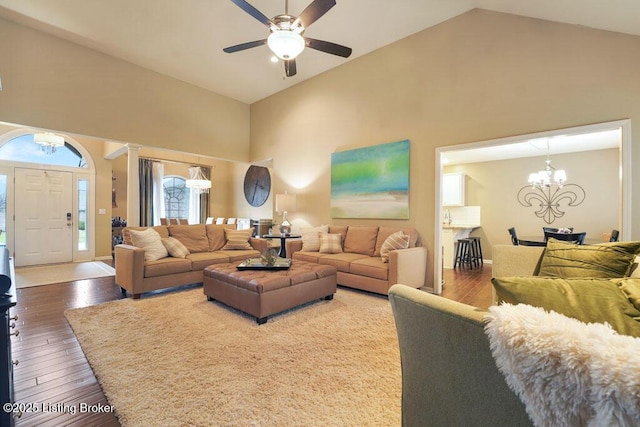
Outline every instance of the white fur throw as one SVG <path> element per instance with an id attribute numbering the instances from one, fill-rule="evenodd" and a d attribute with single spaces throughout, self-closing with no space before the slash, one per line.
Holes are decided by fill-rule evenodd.
<path id="1" fill-rule="evenodd" d="M 530 417 L 536 426 L 640 426 L 640 339 L 617 334 L 608 324 L 587 324 L 554 312 L 547 312 L 540 308 L 522 304 L 514 305 L 504 304 L 489 308 L 485 330 L 489 338 L 492 354 L 500 371 L 504 374 L 507 384 L 522 400 Z"/>

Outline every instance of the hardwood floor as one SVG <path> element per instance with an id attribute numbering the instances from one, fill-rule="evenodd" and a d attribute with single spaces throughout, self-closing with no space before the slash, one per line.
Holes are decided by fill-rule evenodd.
<path id="1" fill-rule="evenodd" d="M 123 298 L 119 287 L 115 285 L 114 277 L 109 277 L 21 289 L 18 290 L 18 304 L 10 312 L 19 316 L 16 326 L 20 336 L 12 338 L 13 360 L 20 360 L 14 371 L 16 403 L 34 404 L 38 412 L 25 412 L 16 422 L 16 426 L 120 426 L 113 413 L 80 413 L 80 404 L 109 405 L 94 375 L 71 328 L 64 317 L 64 311 L 70 308 L 89 306 Z M 489 307 L 491 300 L 491 265 L 485 265 L 482 269 L 468 270 L 444 270 L 445 285 L 443 291 L 443 297 L 484 308 Z M 62 411 L 65 407 L 75 409 L 75 414 Z"/>

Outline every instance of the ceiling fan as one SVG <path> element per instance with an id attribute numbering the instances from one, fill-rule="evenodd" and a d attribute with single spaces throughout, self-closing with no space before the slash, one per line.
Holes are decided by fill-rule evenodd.
<path id="1" fill-rule="evenodd" d="M 244 0 L 230 0 L 247 13 L 268 27 L 271 32 L 266 39 L 248 42 L 224 48 L 223 52 L 232 53 L 260 46 L 267 44 L 274 54 L 284 62 L 285 72 L 287 77 L 295 76 L 297 69 L 295 59 L 306 47 L 346 58 L 350 56 L 352 52 L 351 48 L 330 42 L 301 36 L 307 28 L 336 5 L 336 0 L 313 0 L 302 12 L 298 17 L 288 14 L 288 0 L 285 0 L 285 13 L 274 17 L 270 19 L 250 4 Z"/>

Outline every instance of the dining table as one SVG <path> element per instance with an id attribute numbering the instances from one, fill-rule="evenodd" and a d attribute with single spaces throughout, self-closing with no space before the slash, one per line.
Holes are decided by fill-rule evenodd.
<path id="1" fill-rule="evenodd" d="M 527 236 L 523 236 L 518 238 L 520 245 L 527 246 L 546 246 L 546 241 L 544 235 L 531 235 Z M 591 244 L 606 243 L 602 238 L 595 238 L 585 237 L 583 244 Z"/>

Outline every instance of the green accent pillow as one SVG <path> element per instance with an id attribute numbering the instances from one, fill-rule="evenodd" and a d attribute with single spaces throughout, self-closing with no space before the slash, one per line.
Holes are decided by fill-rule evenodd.
<path id="1" fill-rule="evenodd" d="M 579 245 L 550 238 L 541 261 L 539 276 L 564 277 L 592 277 L 611 278 L 628 276 L 636 254 L 640 249 L 640 241 L 626 242 L 617 242 L 593 245 Z"/>
<path id="2" fill-rule="evenodd" d="M 522 303 L 553 311 L 589 323 L 609 323 L 618 333 L 636 337 L 640 337 L 640 310 L 627 297 L 622 288 L 632 288 L 640 296 L 640 279 L 624 278 L 607 279 L 603 278 L 569 278 L 533 277 L 502 277 L 491 279 L 499 301 L 514 304 Z"/>

